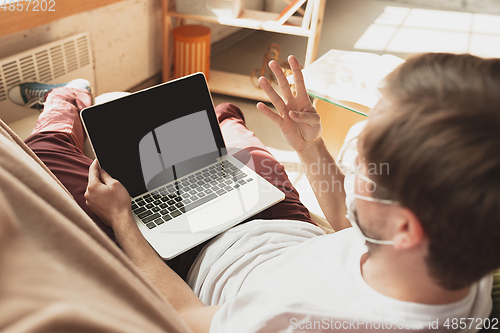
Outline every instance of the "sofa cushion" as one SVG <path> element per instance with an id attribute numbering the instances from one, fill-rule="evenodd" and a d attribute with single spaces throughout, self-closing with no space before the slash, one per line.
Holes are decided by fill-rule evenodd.
<path id="1" fill-rule="evenodd" d="M 84 331 L 93 332 L 186 332 L 190 331 L 172 308 L 145 279 L 122 252 L 93 222 L 78 205 L 63 186 L 13 131 L 0 120 L 0 268 L 0 314 L 0 327 L 9 327 L 10 331 L 35 332 L 41 331 L 52 332 L 58 331 L 65 332 Z"/>

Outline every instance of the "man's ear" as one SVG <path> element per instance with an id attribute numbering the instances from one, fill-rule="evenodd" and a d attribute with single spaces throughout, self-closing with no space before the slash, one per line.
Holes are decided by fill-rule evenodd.
<path id="1" fill-rule="evenodd" d="M 400 209 L 398 220 L 396 223 L 396 233 L 393 238 L 394 244 L 395 249 L 402 250 L 406 250 L 414 248 L 420 245 L 424 241 L 425 237 L 425 232 L 419 219 L 415 215 L 412 211 L 406 208 L 398 207 L 399 211 Z"/>

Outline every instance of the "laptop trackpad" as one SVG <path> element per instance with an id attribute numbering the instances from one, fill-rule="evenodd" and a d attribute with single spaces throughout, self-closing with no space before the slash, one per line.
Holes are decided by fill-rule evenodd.
<path id="1" fill-rule="evenodd" d="M 241 205 L 236 203 L 228 197 L 225 197 L 210 204 L 194 212 L 188 214 L 189 224 L 192 232 L 194 233 L 213 228 L 223 224 L 244 214 L 244 210 L 242 209 Z"/>

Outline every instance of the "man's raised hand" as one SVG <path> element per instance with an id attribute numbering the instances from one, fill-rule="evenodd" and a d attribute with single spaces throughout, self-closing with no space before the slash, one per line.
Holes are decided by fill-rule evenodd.
<path id="1" fill-rule="evenodd" d="M 269 83 L 265 77 L 259 78 L 259 83 L 279 113 L 278 115 L 274 112 L 263 103 L 259 102 L 256 107 L 275 123 L 278 125 L 282 132 L 284 138 L 290 146 L 298 152 L 302 151 L 318 141 L 321 137 L 321 126 L 320 117 L 311 103 L 305 87 L 303 76 L 297 59 L 293 56 L 289 56 L 288 60 L 293 73 L 293 77 L 297 93 L 294 98 L 288 82 L 284 74 L 282 69 L 276 61 L 270 61 L 269 66 L 276 77 L 283 98 L 279 96 Z"/>
<path id="2" fill-rule="evenodd" d="M 131 210 L 131 199 L 125 187 L 118 181 L 114 179 L 105 171 L 99 167 L 97 160 L 94 160 L 89 169 L 88 185 L 84 196 L 88 207 L 105 223 L 114 229 L 116 221 L 124 220 L 124 217 L 130 217 L 132 213 Z"/>

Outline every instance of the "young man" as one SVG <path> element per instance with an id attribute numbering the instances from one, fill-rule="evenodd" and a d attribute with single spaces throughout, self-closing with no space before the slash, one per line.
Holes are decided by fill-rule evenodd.
<path id="1" fill-rule="evenodd" d="M 293 56 L 289 58 L 298 95 L 293 96 L 281 68 L 273 61 L 270 66 L 277 78 L 283 98 L 279 97 L 263 77 L 259 82 L 280 114 L 274 113 L 261 102 L 256 106 L 279 126 L 285 139 L 298 153 L 307 170 L 310 184 L 332 183 L 329 192 L 322 192 L 320 187 L 313 188 L 326 217 L 336 232 L 328 235 L 312 224 L 296 193 L 288 184 L 285 172 L 245 126 L 241 111 L 229 104 L 216 108 L 226 144 L 240 140 L 240 147 L 251 151 L 257 170 L 287 193 L 286 200 L 255 218 L 262 218 L 236 226 L 213 240 L 197 255 L 187 277 L 188 285 L 160 259 L 139 232 L 132 216 L 129 196 L 124 187 L 93 162 L 89 169 L 86 205 L 112 230 L 121 248 L 172 305 L 195 332 L 272 332 L 288 329 L 314 331 L 337 329 L 373 331 L 379 329 L 423 330 L 446 329 L 476 331 L 477 324 L 489 315 L 491 308 L 491 271 L 500 267 L 499 245 L 500 229 L 497 225 L 500 209 L 496 203 L 500 194 L 500 159 L 498 155 L 500 119 L 500 60 L 487 60 L 467 55 L 425 54 L 410 59 L 387 78 L 382 99 L 371 112 L 366 125 L 359 137 L 356 165 L 349 173 L 354 179 L 353 200 L 349 199 L 349 220 L 345 219 L 345 191 L 332 185 L 344 181 L 344 177 L 322 141 L 320 120 L 307 95 L 298 62 Z M 317 173 L 307 166 L 322 162 L 325 172 Z M 53 110 L 50 97 L 60 89 L 49 94 L 47 116 Z M 265 172 L 267 163 L 277 166 L 271 174 Z M 82 188 L 73 190 L 74 197 L 82 196 Z M 74 111 L 82 106 L 75 100 Z M 32 138 L 30 147 L 37 152 Z"/>

